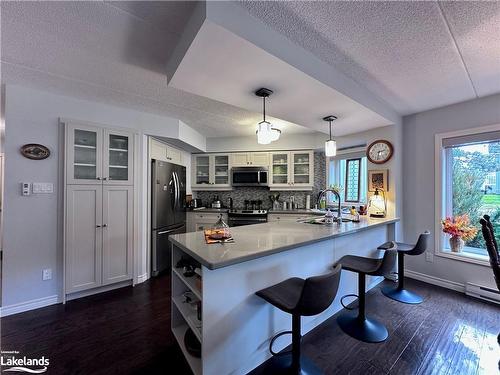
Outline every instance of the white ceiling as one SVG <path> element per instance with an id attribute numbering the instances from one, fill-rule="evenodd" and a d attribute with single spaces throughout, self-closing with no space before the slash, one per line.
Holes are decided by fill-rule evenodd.
<path id="1" fill-rule="evenodd" d="M 321 119 L 331 113 L 339 118 L 333 123 L 335 136 L 354 133 L 392 124 L 391 121 L 372 111 L 339 92 L 322 83 L 244 39 L 216 24 L 206 20 L 200 29 L 170 81 L 168 85 L 199 95 L 258 112 L 262 110 L 262 99 L 254 95 L 254 91 L 262 86 L 275 91 L 267 101 L 267 112 L 278 118 L 301 124 L 320 132 L 328 132 L 328 124 Z M 274 126 L 281 129 L 280 123 L 272 122 Z"/>
<path id="2" fill-rule="evenodd" d="M 166 63 L 194 6 L 194 2 L 79 2 L 1 2 L 1 54 L 2 82 L 37 88 L 47 91 L 178 118 L 207 137 L 248 135 L 255 134 L 255 124 L 260 121 L 261 114 L 184 92 L 167 86 L 165 71 Z M 307 128 L 282 121 L 282 125 L 288 133 L 312 132 Z"/>
<path id="3" fill-rule="evenodd" d="M 326 62 L 334 66 L 387 102 L 400 114 L 409 114 L 500 92 L 500 2 L 473 2 L 451 1 L 444 2 L 418 1 L 373 2 L 361 1 L 346 2 L 340 1 L 285 1 L 247 1 L 239 3 L 251 14 Z"/>
<path id="4" fill-rule="evenodd" d="M 178 118 L 209 137 L 254 134 L 256 122 L 261 121 L 259 113 L 195 95 L 167 86 L 166 63 L 194 7 L 195 2 L 82 2 L 1 2 L 1 81 Z M 489 94 L 500 92 L 500 3 L 434 2 L 250 2 L 240 4 L 252 15 L 262 20 L 323 60 L 341 70 L 403 114 L 429 109 Z M 310 129 L 289 123 L 284 123 L 287 132 L 310 132 Z"/>

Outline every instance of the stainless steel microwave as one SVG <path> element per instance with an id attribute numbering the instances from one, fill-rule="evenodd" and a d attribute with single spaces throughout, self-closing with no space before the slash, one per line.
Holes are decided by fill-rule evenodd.
<path id="1" fill-rule="evenodd" d="M 268 186 L 268 169 L 263 167 L 237 167 L 237 168 L 231 168 L 232 186 Z"/>

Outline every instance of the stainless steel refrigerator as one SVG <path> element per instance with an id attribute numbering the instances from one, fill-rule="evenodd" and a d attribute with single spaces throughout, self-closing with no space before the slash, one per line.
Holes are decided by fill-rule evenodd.
<path id="1" fill-rule="evenodd" d="M 151 250 L 152 248 L 151 265 L 151 272 L 152 276 L 156 276 L 160 273 L 171 270 L 171 252 L 172 246 L 169 240 L 169 236 L 180 233 L 186 233 L 186 168 L 182 166 L 158 160 L 152 160 L 152 237 Z"/>

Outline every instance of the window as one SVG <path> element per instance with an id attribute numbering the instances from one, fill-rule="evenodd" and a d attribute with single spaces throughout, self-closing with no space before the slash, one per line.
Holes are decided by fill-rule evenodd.
<path id="1" fill-rule="evenodd" d="M 367 158 L 358 152 L 351 154 L 344 154 L 330 160 L 328 167 L 328 187 L 334 185 L 340 187 L 341 202 L 346 205 L 366 204 L 367 198 Z M 333 204 L 334 197 L 329 195 L 328 200 L 328 204 Z"/>
<path id="2" fill-rule="evenodd" d="M 462 251 L 457 254 L 451 252 L 450 236 L 443 233 L 440 226 L 435 231 L 440 234 L 438 249 L 445 253 L 465 256 L 481 260 L 487 260 L 487 253 L 479 222 L 480 218 L 485 214 L 490 215 L 498 242 L 500 239 L 500 184 L 496 184 L 500 179 L 500 130 L 490 132 L 461 134 L 441 139 L 440 144 L 442 158 L 441 183 L 442 190 L 441 194 L 442 206 L 439 222 L 445 217 L 457 216 L 467 214 L 470 220 L 470 225 L 477 229 L 477 234 L 471 238 L 467 238 Z"/>

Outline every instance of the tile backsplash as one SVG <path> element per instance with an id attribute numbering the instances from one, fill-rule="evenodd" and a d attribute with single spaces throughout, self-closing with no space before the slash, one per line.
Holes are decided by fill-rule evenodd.
<path id="1" fill-rule="evenodd" d="M 216 194 L 222 202 L 224 206 L 228 206 L 228 201 L 230 197 L 233 199 L 233 206 L 236 208 L 244 208 L 244 200 L 262 200 L 262 209 L 267 209 L 271 208 L 272 203 L 269 197 L 272 194 L 280 194 L 279 202 L 289 201 L 291 196 L 294 196 L 294 200 L 298 204 L 300 208 L 305 208 L 306 196 L 311 194 L 311 207 L 314 207 L 319 191 L 325 188 L 326 184 L 326 161 L 324 152 L 314 152 L 314 185 L 312 191 L 270 191 L 269 188 L 257 187 L 236 187 L 231 191 L 193 191 L 193 198 L 200 198 L 205 206 L 209 206 Z"/>

